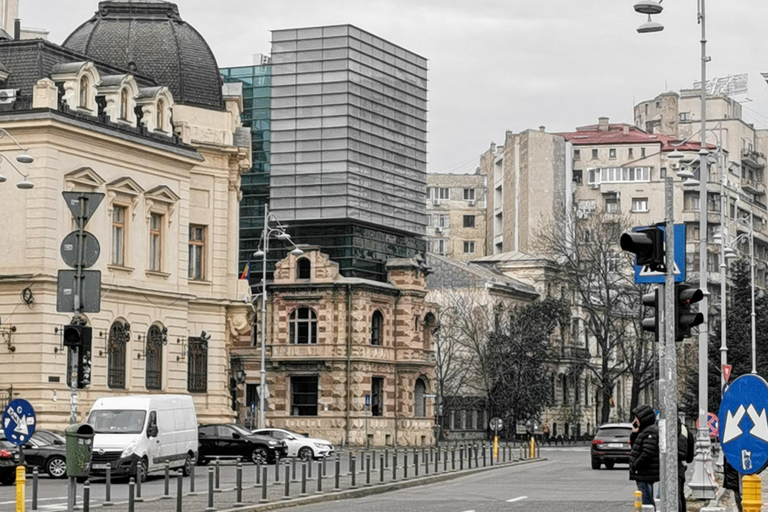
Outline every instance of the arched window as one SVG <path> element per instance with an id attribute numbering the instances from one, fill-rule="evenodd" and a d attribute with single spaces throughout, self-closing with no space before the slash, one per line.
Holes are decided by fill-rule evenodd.
<path id="1" fill-rule="evenodd" d="M 126 346 L 130 338 L 129 324 L 119 321 L 115 321 L 111 326 L 108 339 L 108 387 L 115 389 L 125 389 L 126 385 Z"/>
<path id="2" fill-rule="evenodd" d="M 128 120 L 128 111 L 129 113 L 128 104 L 128 92 L 127 88 L 122 88 L 120 95 L 120 119 L 124 120 Z"/>
<path id="3" fill-rule="evenodd" d="M 165 121 L 165 102 L 160 98 L 157 103 L 156 110 L 156 129 L 161 131 L 164 129 Z"/>
<path id="4" fill-rule="evenodd" d="M 301 258 L 297 260 L 297 279 L 311 279 L 311 261 L 307 258 Z"/>
<path id="5" fill-rule="evenodd" d="M 296 344 L 317 344 L 317 318 L 315 313 L 311 308 L 305 307 L 296 308 L 291 314 L 290 319 L 290 334 L 289 343 Z"/>
<path id="6" fill-rule="evenodd" d="M 187 370 L 188 386 L 189 393 L 203 393 L 207 392 L 208 348 L 208 342 L 207 338 L 201 337 L 190 337 L 188 348 L 188 366 Z"/>
<path id="7" fill-rule="evenodd" d="M 162 390 L 162 365 L 164 332 L 156 325 L 152 325 L 148 330 L 146 342 L 146 372 L 145 381 L 146 389 L 151 390 Z"/>
<path id="8" fill-rule="evenodd" d="M 433 333 L 437 325 L 436 316 L 431 312 L 426 314 L 423 327 L 424 329 L 423 335 L 424 347 L 427 350 L 431 348 L 432 344 L 432 339 Z"/>
<path id="9" fill-rule="evenodd" d="M 382 345 L 383 316 L 381 312 L 377 310 L 373 313 L 371 323 L 371 337 L 370 341 L 371 345 L 375 345 L 378 346 Z"/>
<path id="10" fill-rule="evenodd" d="M 79 106 L 83 108 L 88 108 L 88 103 L 89 85 L 90 85 L 88 76 L 82 76 L 80 80 L 79 101 Z"/>
<path id="11" fill-rule="evenodd" d="M 417 378 L 414 389 L 414 417 L 426 417 L 426 400 L 425 396 L 426 392 L 426 384 L 422 378 Z"/>

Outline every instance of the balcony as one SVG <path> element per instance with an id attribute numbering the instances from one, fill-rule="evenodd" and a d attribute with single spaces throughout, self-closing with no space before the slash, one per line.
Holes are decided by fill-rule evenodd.
<path id="1" fill-rule="evenodd" d="M 568 345 L 561 347 L 561 355 L 565 358 L 585 360 L 591 357 L 589 349 L 582 347 Z"/>
<path id="2" fill-rule="evenodd" d="M 747 177 L 742 177 L 741 182 L 741 186 L 743 190 L 751 194 L 764 195 L 766 194 L 766 187 L 764 183 L 755 179 L 751 179 Z"/>
<path id="3" fill-rule="evenodd" d="M 764 168 L 766 165 L 766 160 L 764 155 L 760 152 L 752 150 L 747 149 L 743 149 L 741 155 L 742 162 L 744 162 L 754 167 L 760 168 Z"/>

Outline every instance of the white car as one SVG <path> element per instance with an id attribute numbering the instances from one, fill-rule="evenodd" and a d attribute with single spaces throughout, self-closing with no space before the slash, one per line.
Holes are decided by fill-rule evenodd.
<path id="1" fill-rule="evenodd" d="M 321 439 L 309 438 L 297 433 L 282 429 L 271 428 L 252 430 L 254 434 L 265 435 L 286 443 L 288 451 L 287 457 L 298 457 L 303 460 L 308 460 L 329 457 L 334 453 L 334 448 L 331 442 Z"/>

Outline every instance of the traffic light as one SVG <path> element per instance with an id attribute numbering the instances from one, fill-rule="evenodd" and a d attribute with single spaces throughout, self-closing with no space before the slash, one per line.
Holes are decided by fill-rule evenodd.
<path id="1" fill-rule="evenodd" d="M 90 385 L 91 381 L 92 337 L 92 329 L 89 327 L 83 327 L 82 333 L 83 333 L 81 345 L 78 348 L 77 375 L 77 386 L 80 390 Z"/>
<path id="2" fill-rule="evenodd" d="M 694 312 L 690 311 L 691 306 L 704 298 L 703 291 L 687 284 L 681 283 L 675 285 L 675 341 L 681 341 L 686 337 L 691 336 L 691 328 L 697 326 L 704 322 L 704 315 L 699 312 Z"/>
<path id="3" fill-rule="evenodd" d="M 80 347 L 82 343 L 83 337 L 83 330 L 87 328 L 87 327 L 78 323 L 74 323 L 65 326 L 63 333 L 63 342 L 64 346 L 74 348 Z"/>
<path id="4" fill-rule="evenodd" d="M 620 243 L 621 249 L 636 254 L 636 264 L 639 266 L 647 266 L 653 271 L 661 271 L 665 269 L 664 231 L 658 227 L 639 228 L 635 232 L 621 234 Z"/>
<path id="5" fill-rule="evenodd" d="M 655 288 L 651 293 L 643 294 L 641 299 L 644 306 L 651 308 L 653 308 L 653 315 L 654 316 L 642 319 L 642 328 L 644 331 L 653 332 L 655 335 L 655 341 L 659 341 L 659 308 L 660 304 L 659 299 L 659 289 Z"/>

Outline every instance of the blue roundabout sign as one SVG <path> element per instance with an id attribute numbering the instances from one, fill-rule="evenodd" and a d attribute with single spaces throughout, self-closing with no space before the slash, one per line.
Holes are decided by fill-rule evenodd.
<path id="1" fill-rule="evenodd" d="M 721 445 L 725 456 L 729 463 L 741 474 L 755 474 L 763 470 L 768 463 L 768 383 L 758 375 L 748 374 L 737 378 L 724 393 L 718 415 L 721 424 L 719 434 Z"/>

